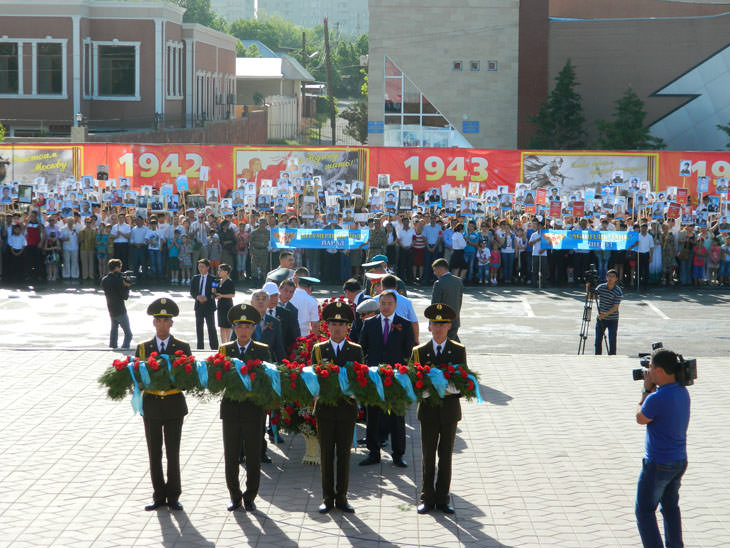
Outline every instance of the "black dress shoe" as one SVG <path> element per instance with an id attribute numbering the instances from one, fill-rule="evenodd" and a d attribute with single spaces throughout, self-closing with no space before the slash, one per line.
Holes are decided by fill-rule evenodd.
<path id="1" fill-rule="evenodd" d="M 393 465 L 402 468 L 407 468 L 408 466 L 405 460 L 401 457 L 394 457 L 393 460 Z"/>
<path id="2" fill-rule="evenodd" d="M 355 509 L 346 501 L 342 502 L 337 502 L 335 503 L 335 507 L 346 513 L 355 513 Z"/>
<path id="3" fill-rule="evenodd" d="M 434 507 L 432 504 L 422 503 L 417 507 L 417 513 L 420 514 L 426 514 L 430 512 Z"/>
<path id="4" fill-rule="evenodd" d="M 438 504 L 437 503 L 436 508 L 446 514 L 454 514 L 455 510 L 453 506 L 447 503 L 448 504 Z"/>
<path id="5" fill-rule="evenodd" d="M 242 457 L 239 457 L 239 464 L 243 466 L 245 466 L 246 462 L 246 460 L 244 456 L 240 456 Z"/>
<path id="6" fill-rule="evenodd" d="M 272 460 L 268 455 L 264 454 L 261 458 L 261 463 L 271 463 L 272 461 Z"/>
<path id="7" fill-rule="evenodd" d="M 168 506 L 170 510 L 177 511 L 181 511 L 183 510 L 183 506 L 178 502 L 180 501 L 177 501 L 173 502 L 168 502 Z"/>
<path id="8" fill-rule="evenodd" d="M 335 505 L 331 502 L 324 502 L 319 506 L 318 510 L 320 514 L 326 514 L 330 512 L 334 506 Z"/>
<path id="9" fill-rule="evenodd" d="M 365 446 L 367 445 L 367 441 L 366 438 L 361 438 L 363 439 L 358 439 L 357 442 L 358 446 Z"/>
<path id="10" fill-rule="evenodd" d="M 243 504 L 246 511 L 251 512 L 255 512 L 256 510 L 256 506 L 254 502 L 252 501 L 244 501 Z"/>
<path id="11" fill-rule="evenodd" d="M 359 465 L 362 466 L 366 466 L 380 463 L 380 459 L 375 457 L 371 455 L 368 456 L 368 457 L 361 461 L 360 461 Z"/>
<path id="12" fill-rule="evenodd" d="M 152 502 L 154 503 L 146 506 L 144 507 L 145 511 L 153 511 L 157 509 L 166 505 L 166 503 L 164 502 Z"/>
<path id="13" fill-rule="evenodd" d="M 227 508 L 228 512 L 234 511 L 242 506 L 242 501 L 243 500 L 239 499 L 237 500 L 232 502 Z"/>

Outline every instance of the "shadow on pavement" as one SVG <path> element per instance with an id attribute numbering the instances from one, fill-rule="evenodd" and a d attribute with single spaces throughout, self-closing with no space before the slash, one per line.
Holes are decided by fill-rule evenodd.
<path id="1" fill-rule="evenodd" d="M 160 528 L 162 536 L 162 545 L 165 547 L 172 547 L 176 545 L 192 545 L 203 548 L 208 547 L 214 547 L 215 543 L 206 539 L 200 533 L 191 522 L 189 517 L 185 511 L 169 512 L 166 508 L 157 512 L 157 517 L 160 523 Z M 173 516 L 177 522 L 177 527 L 173 521 Z"/>

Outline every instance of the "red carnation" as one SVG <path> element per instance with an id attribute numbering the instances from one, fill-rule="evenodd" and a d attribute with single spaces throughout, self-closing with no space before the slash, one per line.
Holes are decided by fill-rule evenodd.
<path id="1" fill-rule="evenodd" d="M 466 371 L 462 369 L 461 371 L 461 375 L 463 378 L 467 378 L 468 376 L 467 372 Z"/>
<path id="2" fill-rule="evenodd" d="M 473 381 L 469 380 L 466 385 L 467 389 L 471 391 L 472 390 L 474 389 L 474 385 Z"/>
<path id="3" fill-rule="evenodd" d="M 193 368 L 192 367 L 190 364 L 186 364 L 185 366 L 185 370 L 188 374 L 192 373 Z"/>
<path id="4" fill-rule="evenodd" d="M 443 373 L 445 379 L 448 380 L 449 380 L 451 376 L 449 372 L 447 371 Z"/>
<path id="5" fill-rule="evenodd" d="M 176 351 L 175 351 L 174 355 L 177 356 L 182 356 L 184 354 L 182 350 L 178 350 Z"/>
<path id="6" fill-rule="evenodd" d="M 340 369 L 338 365 L 337 364 L 333 364 L 331 367 L 331 370 L 337 373 L 338 373 Z"/>
<path id="7" fill-rule="evenodd" d="M 213 362 L 214 365 L 219 367 L 220 366 L 224 363 L 224 360 L 220 358 L 216 358 Z"/>
<path id="8" fill-rule="evenodd" d="M 255 372 L 251 372 L 250 375 L 251 381 L 254 381 L 256 376 L 256 373 Z"/>
<path id="9" fill-rule="evenodd" d="M 292 406 L 287 406 L 286 405 L 285 410 L 290 416 L 293 412 L 294 411 Z"/>
<path id="10" fill-rule="evenodd" d="M 151 359 L 152 358 L 156 357 L 160 354 L 156 351 L 155 351 L 150 354 Z"/>
<path id="11" fill-rule="evenodd" d="M 284 418 L 284 420 L 285 424 L 290 425 L 292 421 L 291 420 L 290 418 Z"/>
<path id="12" fill-rule="evenodd" d="M 245 375 L 248 374 L 248 370 L 247 366 L 243 365 L 240 369 L 241 374 Z"/>
<path id="13" fill-rule="evenodd" d="M 318 366 L 314 366 L 316 367 L 314 368 L 316 373 L 319 374 L 321 373 L 322 369 L 319 365 Z"/>
<path id="14" fill-rule="evenodd" d="M 383 382 L 386 387 L 388 387 L 392 385 L 392 381 L 393 382 L 391 377 L 386 377 Z"/>
<path id="15" fill-rule="evenodd" d="M 432 367 L 428 366 L 429 365 L 423 367 L 424 373 L 428 374 L 430 372 L 431 368 Z"/>
<path id="16" fill-rule="evenodd" d="M 296 383 L 292 382 L 291 381 L 290 386 L 293 389 L 297 388 L 296 387 Z"/>
<path id="17" fill-rule="evenodd" d="M 217 381 L 220 381 L 222 377 L 222 372 L 221 370 L 217 370 L 215 374 L 215 377 Z"/>
<path id="18" fill-rule="evenodd" d="M 230 361 L 226 360 L 224 362 L 224 367 L 226 370 L 230 369 L 231 363 Z"/>
<path id="19" fill-rule="evenodd" d="M 358 378 L 358 383 L 363 387 L 365 387 L 367 383 L 367 380 L 363 377 L 359 379 Z"/>
<path id="20" fill-rule="evenodd" d="M 453 374 L 455 370 L 455 369 L 453 365 L 449 365 L 447 368 L 448 372 L 451 374 Z"/>
<path id="21" fill-rule="evenodd" d="M 407 374 L 408 370 L 409 369 L 405 366 L 401 365 L 399 368 L 399 372 L 402 374 Z"/>
<path id="22" fill-rule="evenodd" d="M 280 419 L 278 415 L 273 415 L 270 420 L 271 423 L 275 425 L 278 424 Z"/>
<path id="23" fill-rule="evenodd" d="M 415 386 L 417 389 L 421 389 L 425 386 L 424 385 L 423 381 L 419 380 L 417 380 L 415 384 Z"/>
<path id="24" fill-rule="evenodd" d="M 291 372 L 290 375 L 290 379 L 291 381 L 295 381 L 297 378 L 297 373 L 295 372 Z"/>
<path id="25" fill-rule="evenodd" d="M 327 369 L 323 369 L 322 371 L 321 369 L 321 376 L 324 378 L 328 378 L 329 376 L 329 371 Z"/>
<path id="26" fill-rule="evenodd" d="M 159 370 L 159 366 L 157 362 L 155 361 L 150 361 L 148 364 L 149 367 L 156 371 Z"/>

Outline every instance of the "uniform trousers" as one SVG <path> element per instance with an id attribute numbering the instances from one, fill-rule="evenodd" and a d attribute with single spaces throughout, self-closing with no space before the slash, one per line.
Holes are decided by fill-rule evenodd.
<path id="1" fill-rule="evenodd" d="M 181 493 L 181 483 L 179 455 L 183 418 L 156 419 L 145 416 L 144 421 L 150 468 L 150 473 L 153 486 L 153 499 L 155 503 L 177 502 Z M 162 446 L 164 441 L 167 464 L 167 481 L 166 483 L 162 465 Z M 179 395 L 170 396 L 170 398 L 183 397 L 180 393 Z M 145 398 L 156 397 L 145 394 Z"/>
<path id="2" fill-rule="evenodd" d="M 235 502 L 243 498 L 244 501 L 253 501 L 257 494 L 260 482 L 260 478 L 262 431 L 265 414 L 264 409 L 249 402 L 238 402 L 225 398 L 221 401 L 221 412 L 223 435 L 225 470 L 226 483 L 230 495 L 231 501 Z M 241 491 L 239 476 L 239 458 L 243 444 L 246 461 L 246 492 Z"/>
<path id="3" fill-rule="evenodd" d="M 427 403 L 420 403 L 418 410 L 418 416 L 421 426 L 422 459 L 423 481 L 420 499 L 424 504 L 447 504 L 452 473 L 452 456 L 458 421 L 461 417 L 461 410 L 458 396 L 446 396 L 440 406 Z M 436 472 L 436 458 L 438 454 L 438 472 Z"/>
<path id="4" fill-rule="evenodd" d="M 324 405 L 318 404 L 315 413 L 317 421 L 321 456 L 321 468 L 323 500 L 326 504 L 335 501 L 341 503 L 346 503 L 349 483 L 349 466 L 355 423 L 357 416 L 357 407 L 354 401 L 344 401 L 334 405 Z M 336 459 L 336 485 L 335 482 L 335 457 Z"/>

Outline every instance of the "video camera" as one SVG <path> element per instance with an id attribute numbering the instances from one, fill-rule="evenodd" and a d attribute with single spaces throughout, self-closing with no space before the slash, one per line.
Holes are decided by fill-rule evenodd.
<path id="1" fill-rule="evenodd" d="M 135 274 L 134 271 L 130 270 L 126 270 L 121 273 L 121 279 L 131 285 L 137 282 L 137 278 Z"/>
<path id="2" fill-rule="evenodd" d="M 589 291 L 593 291 L 597 286 L 599 281 L 599 277 L 598 272 L 594 263 L 591 263 L 588 269 L 584 272 L 583 277 L 586 283 L 589 284 Z"/>
<path id="3" fill-rule="evenodd" d="M 678 383 L 683 386 L 689 386 L 694 384 L 694 381 L 697 377 L 697 366 L 696 359 L 685 360 L 681 354 L 677 354 L 678 366 L 675 376 Z M 644 374 L 648 369 L 651 362 L 651 357 L 652 353 L 639 353 L 641 368 L 632 370 L 633 381 L 639 381 L 644 379 Z M 652 352 L 657 349 L 663 348 L 662 342 L 652 343 Z"/>

